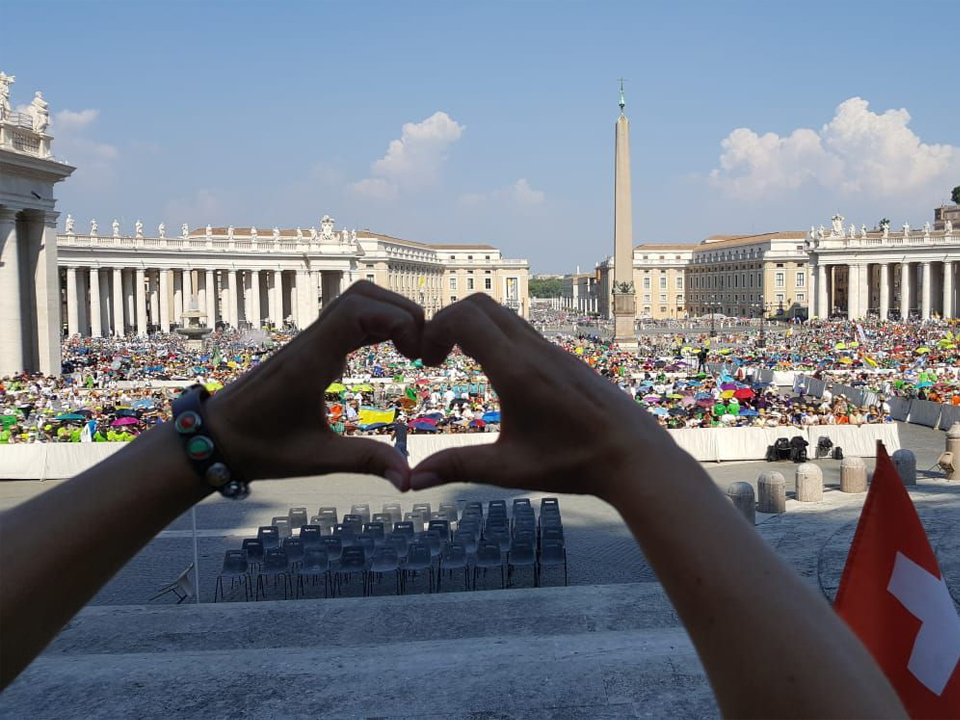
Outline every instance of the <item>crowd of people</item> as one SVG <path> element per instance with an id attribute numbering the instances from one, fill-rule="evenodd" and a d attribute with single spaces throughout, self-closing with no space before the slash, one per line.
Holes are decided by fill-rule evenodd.
<path id="1" fill-rule="evenodd" d="M 638 352 L 626 352 L 604 337 L 606 327 L 592 318 L 554 309 L 535 318 L 540 327 L 567 325 L 573 332 L 549 331 L 548 338 L 621 387 L 668 428 L 891 423 L 889 397 L 905 397 L 960 404 L 960 326 L 939 321 L 920 323 L 832 322 L 721 328 L 715 335 L 691 322 L 691 329 L 664 328 L 640 334 Z M 190 350 L 181 336 L 173 334 L 138 338 L 70 338 L 63 345 L 63 372 L 58 378 L 24 374 L 0 379 L 0 443 L 128 441 L 154 424 L 170 419 L 170 401 L 182 387 L 199 381 L 213 392 L 262 361 L 291 338 L 290 332 L 218 330 L 205 341 L 204 350 Z M 386 434 L 401 425 L 411 433 L 489 432 L 499 430 L 500 401 L 476 361 L 457 350 L 438 368 L 428 368 L 399 354 L 390 343 L 360 349 L 348 358 L 342 379 L 327 388 L 326 403 L 330 427 L 342 434 Z M 870 390 L 876 402 L 858 406 L 841 394 L 813 398 L 756 378 L 761 370 L 801 373 L 827 381 Z"/>

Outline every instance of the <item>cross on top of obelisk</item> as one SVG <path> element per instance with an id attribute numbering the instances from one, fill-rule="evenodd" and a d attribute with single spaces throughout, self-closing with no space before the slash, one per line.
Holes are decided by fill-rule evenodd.
<path id="1" fill-rule="evenodd" d="M 626 81 L 626 78 L 619 78 L 620 88 L 619 107 L 620 105 L 621 114 L 623 114 L 625 106 L 625 99 L 623 83 Z"/>

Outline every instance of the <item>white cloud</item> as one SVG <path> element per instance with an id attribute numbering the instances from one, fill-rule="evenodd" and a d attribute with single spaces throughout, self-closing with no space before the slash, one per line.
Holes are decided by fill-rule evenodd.
<path id="1" fill-rule="evenodd" d="M 386 154 L 371 165 L 371 177 L 353 184 L 353 190 L 361 194 L 380 199 L 391 199 L 396 197 L 400 190 L 416 190 L 432 185 L 437 181 L 449 147 L 461 137 L 465 129 L 444 112 L 438 111 L 419 123 L 407 123 L 403 125 L 400 138 L 390 142 Z"/>
<path id="2" fill-rule="evenodd" d="M 520 178 L 516 182 L 488 193 L 465 193 L 458 198 L 458 204 L 465 208 L 477 208 L 484 207 L 489 203 L 523 209 L 541 205 L 545 200 L 545 192 L 534 189 L 525 178 Z"/>
<path id="3" fill-rule="evenodd" d="M 545 192 L 533 189 L 525 178 L 521 178 L 514 183 L 509 189 L 512 200 L 519 205 L 524 206 L 531 206 L 538 205 L 544 202 L 545 198 Z"/>
<path id="4" fill-rule="evenodd" d="M 905 109 L 887 111 L 881 114 L 870 111 L 866 100 L 854 96 L 838 106 L 833 118 L 818 131 L 801 127 L 784 138 L 774 133 L 759 134 L 748 128 L 735 129 L 721 143 L 723 151 L 719 159 L 719 167 L 711 172 L 712 183 L 735 196 L 756 198 L 798 188 L 809 183 L 840 193 L 867 193 L 881 197 L 928 193 L 960 172 L 960 148 L 949 145 L 923 143 L 909 127 L 910 115 Z"/>
<path id="5" fill-rule="evenodd" d="M 190 196 L 171 200 L 166 204 L 163 215 L 169 228 L 174 226 L 178 229 L 183 222 L 187 222 L 191 228 L 204 226 L 208 223 L 214 225 L 236 222 L 236 216 L 232 216 L 230 210 L 236 208 L 227 208 L 219 192 L 209 188 L 199 188 Z"/>
<path id="6" fill-rule="evenodd" d="M 54 114 L 52 126 L 59 131 L 72 132 L 86 128 L 93 124 L 99 116 L 100 110 L 90 108 L 79 111 L 74 111 L 66 109 Z"/>

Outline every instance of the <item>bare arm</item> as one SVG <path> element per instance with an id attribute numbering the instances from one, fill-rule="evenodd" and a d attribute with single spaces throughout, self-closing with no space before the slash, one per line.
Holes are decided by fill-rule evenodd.
<path id="1" fill-rule="evenodd" d="M 210 492 L 192 468 L 170 423 L 149 431 L 104 462 L 0 516 L 0 687 L 5 687 L 125 563 L 170 522 Z M 323 391 L 340 373 L 346 353 L 366 344 L 392 338 L 402 352 L 418 356 L 423 324 L 422 310 L 405 299 L 364 282 L 355 285 L 326 309 L 320 319 L 269 360 L 209 399 L 204 413 L 230 464 L 250 478 L 276 478 L 322 474 L 337 471 L 381 474 L 399 487 L 407 483 L 409 472 L 405 457 L 388 445 L 371 440 L 339 438 L 326 426 Z"/>
<path id="2" fill-rule="evenodd" d="M 871 717 L 905 716 L 899 700 L 872 658 L 825 601 L 802 581 L 735 511 L 697 462 L 681 450 L 656 422 L 623 393 L 578 360 L 542 339 L 527 324 L 480 293 L 440 312 L 424 331 L 424 361 L 435 365 L 444 358 L 454 342 L 480 361 L 501 398 L 504 413 L 498 443 L 444 451 L 428 458 L 415 467 L 410 481 L 414 489 L 455 481 L 475 481 L 520 488 L 597 494 L 618 508 L 656 572 L 696 646 L 725 716 Z"/>

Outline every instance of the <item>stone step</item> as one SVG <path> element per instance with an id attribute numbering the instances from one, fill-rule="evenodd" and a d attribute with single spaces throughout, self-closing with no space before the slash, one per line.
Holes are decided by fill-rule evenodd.
<path id="1" fill-rule="evenodd" d="M 46 650 L 0 698 L 0 715 L 39 718 L 60 716 L 66 707 L 77 717 L 335 717 L 556 717 L 715 716 L 718 711 L 698 658 L 658 584 L 634 584 L 380 597 L 161 607 L 87 607 Z"/>

